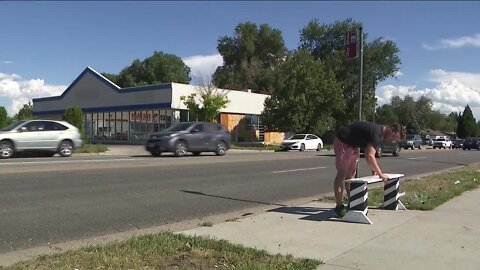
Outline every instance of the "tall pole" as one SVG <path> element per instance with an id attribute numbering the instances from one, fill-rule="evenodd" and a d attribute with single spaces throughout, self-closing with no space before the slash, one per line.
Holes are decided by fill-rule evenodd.
<path id="1" fill-rule="evenodd" d="M 357 35 L 359 43 L 359 48 L 360 56 L 359 54 L 360 59 L 359 78 L 359 121 L 362 121 L 362 98 L 363 94 L 362 94 L 363 74 L 363 40 L 362 27 L 359 27 L 357 31 Z M 359 164 L 357 159 L 356 165 L 355 178 L 359 177 L 358 176 L 358 174 Z"/>
<path id="2" fill-rule="evenodd" d="M 363 40 L 362 27 L 359 27 L 358 30 L 358 36 L 360 52 L 360 60 L 359 79 L 359 121 L 362 121 L 362 100 L 363 94 L 362 94 L 363 74 Z"/>

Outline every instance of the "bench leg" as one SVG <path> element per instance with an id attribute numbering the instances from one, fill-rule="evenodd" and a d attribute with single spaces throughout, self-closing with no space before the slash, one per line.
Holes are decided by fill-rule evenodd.
<path id="1" fill-rule="evenodd" d="M 341 220 L 343 221 L 357 223 L 368 224 L 372 224 L 371 220 L 369 219 L 367 215 L 367 211 L 361 211 L 353 210 L 349 210 L 346 214 Z"/>
<path id="2" fill-rule="evenodd" d="M 380 207 L 387 210 L 407 210 L 405 206 L 403 204 L 399 199 L 399 186 L 400 178 L 393 178 L 395 179 L 391 179 L 384 183 L 384 202 Z"/>
<path id="3" fill-rule="evenodd" d="M 368 209 L 368 189 L 366 181 L 351 181 L 350 184 L 350 190 L 348 211 L 345 216 L 340 220 L 344 221 L 358 223 L 368 224 L 372 224 L 371 220 L 367 217 Z"/>

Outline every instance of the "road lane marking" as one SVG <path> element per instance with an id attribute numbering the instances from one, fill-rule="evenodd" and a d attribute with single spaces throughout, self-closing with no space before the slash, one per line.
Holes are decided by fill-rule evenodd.
<path id="1" fill-rule="evenodd" d="M 51 160 L 47 161 L 30 161 L 14 162 L 0 163 L 0 166 L 17 165 L 39 164 L 46 164 L 67 163 L 87 163 L 108 162 L 125 161 L 129 161 L 146 160 L 144 159 L 139 159 L 132 158 L 128 159 L 108 159 L 88 160 L 74 160 L 54 161 Z"/>
<path id="2" fill-rule="evenodd" d="M 412 158 L 406 158 L 410 160 L 422 159 L 426 158 L 428 157 L 414 157 Z"/>
<path id="3" fill-rule="evenodd" d="M 271 173 L 282 173 L 289 172 L 304 171 L 311 170 L 324 169 L 328 167 L 313 167 L 311 168 L 306 168 L 294 169 L 288 170 L 274 171 Z"/>

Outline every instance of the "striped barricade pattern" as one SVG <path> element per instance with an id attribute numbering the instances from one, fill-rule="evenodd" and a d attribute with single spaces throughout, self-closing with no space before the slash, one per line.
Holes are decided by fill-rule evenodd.
<path id="1" fill-rule="evenodd" d="M 350 185 L 349 203 L 348 210 L 347 214 L 341 220 L 358 223 L 373 224 L 367 216 L 368 210 L 368 182 L 360 179 L 349 181 Z"/>
<path id="2" fill-rule="evenodd" d="M 346 180 L 350 184 L 349 205 L 347 214 L 341 219 L 350 222 L 369 224 L 372 224 L 371 220 L 367 217 L 368 211 L 368 184 L 383 182 L 378 176 L 369 176 L 365 177 Z M 406 210 L 406 209 L 399 199 L 399 186 L 400 178 L 404 176 L 403 174 L 386 174 L 389 176 L 389 180 L 384 183 L 384 203 L 379 207 L 389 210 Z"/>
<path id="3" fill-rule="evenodd" d="M 405 206 L 403 204 L 399 199 L 399 191 L 400 177 L 396 178 L 394 178 L 387 181 L 384 185 L 384 202 L 381 207 L 387 210 L 406 210 Z"/>

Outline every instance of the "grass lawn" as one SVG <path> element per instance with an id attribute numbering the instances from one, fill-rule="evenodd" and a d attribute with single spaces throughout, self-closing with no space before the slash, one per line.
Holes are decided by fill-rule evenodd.
<path id="1" fill-rule="evenodd" d="M 453 198 L 460 195 L 465 191 L 472 190 L 480 186 L 480 165 L 474 165 L 437 174 L 428 176 L 413 180 L 401 181 L 400 186 L 400 193 L 406 193 L 400 199 L 409 210 L 431 210 Z M 369 190 L 368 204 L 374 206 L 380 205 L 383 201 L 383 187 Z"/>
<path id="2" fill-rule="evenodd" d="M 117 242 L 108 245 L 85 248 L 56 255 L 41 256 L 35 260 L 23 262 L 4 268 L 5 270 L 20 269 L 36 270 L 47 269 L 156 269 L 187 269 L 192 270 L 213 269 L 276 270 L 282 269 L 289 270 L 313 270 L 322 262 L 308 259 L 297 259 L 291 256 L 269 255 L 263 251 L 231 244 L 223 240 L 219 241 L 201 237 L 192 237 L 166 232 L 156 234 L 136 237 L 127 241 Z"/>
<path id="3" fill-rule="evenodd" d="M 108 150 L 107 146 L 100 144 L 83 144 L 82 147 L 79 148 L 74 150 L 74 153 L 96 153 L 105 152 Z"/>

